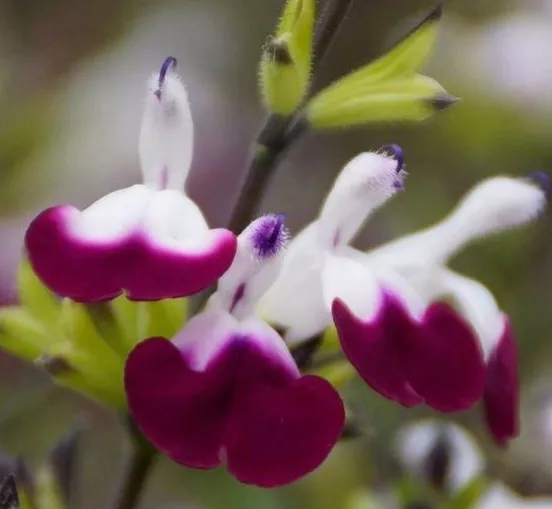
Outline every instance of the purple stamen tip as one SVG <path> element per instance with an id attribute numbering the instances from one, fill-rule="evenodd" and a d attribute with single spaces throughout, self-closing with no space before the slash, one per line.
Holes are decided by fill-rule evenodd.
<path id="1" fill-rule="evenodd" d="M 287 230 L 284 225 L 285 214 L 271 214 L 263 216 L 256 221 L 252 236 L 252 242 L 257 255 L 261 258 L 269 258 L 279 253 L 286 245 L 289 235 Z"/>
<path id="2" fill-rule="evenodd" d="M 161 90 L 163 86 L 167 73 L 171 69 L 176 68 L 177 64 L 177 58 L 170 56 L 165 59 L 162 65 L 159 74 L 158 84 L 158 88 L 155 92 L 155 94 L 160 100 L 161 94 Z"/>
<path id="3" fill-rule="evenodd" d="M 402 148 L 397 144 L 391 143 L 393 144 L 388 144 L 381 147 L 379 151 L 390 156 L 395 160 L 398 162 L 396 170 L 398 174 L 403 169 L 404 163 L 404 156 Z"/>
<path id="4" fill-rule="evenodd" d="M 552 197 L 552 181 L 551 177 L 547 173 L 540 171 L 534 171 L 528 175 L 528 178 L 534 182 L 543 190 L 548 200 Z"/>

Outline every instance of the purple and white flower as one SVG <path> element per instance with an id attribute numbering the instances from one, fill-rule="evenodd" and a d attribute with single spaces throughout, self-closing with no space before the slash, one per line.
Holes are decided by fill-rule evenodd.
<path id="1" fill-rule="evenodd" d="M 524 224 L 537 217 L 546 205 L 548 181 L 541 173 L 529 179 L 502 177 L 491 178 L 477 185 L 450 216 L 432 228 L 396 241 L 365 254 L 347 245 L 371 211 L 382 205 L 401 188 L 404 174 L 402 150 L 393 145 L 377 153 L 363 154 L 352 160 L 339 175 L 318 217 L 291 242 L 280 277 L 262 301 L 258 311 L 269 320 L 287 329 L 287 340 L 300 340 L 319 333 L 334 321 L 344 353 L 363 379 L 375 390 L 386 397 L 408 407 L 424 403 L 440 411 L 448 412 L 465 410 L 483 398 L 487 421 L 497 442 L 504 443 L 518 432 L 518 384 L 516 344 L 508 318 L 500 309 L 491 293 L 481 283 L 457 274 L 446 267 L 447 260 L 469 241 Z M 444 303 L 444 298 L 452 300 L 454 306 Z"/>
<path id="2" fill-rule="evenodd" d="M 158 337 L 146 339 L 131 352 L 126 362 L 125 385 L 129 407 L 136 422 L 147 438 L 176 462 L 188 467 L 210 469 L 225 464 L 230 472 L 242 482 L 267 487 L 287 484 L 309 473 L 322 463 L 340 437 L 345 418 L 344 407 L 338 394 L 329 382 L 315 375 L 301 375 L 286 345 L 277 332 L 254 315 L 254 305 L 278 275 L 282 252 L 288 237 L 282 216 L 268 215 L 255 220 L 238 238 L 237 254 L 231 267 L 219 281 L 218 290 L 209 300 L 206 310 L 192 318 L 172 340 Z"/>
<path id="3" fill-rule="evenodd" d="M 154 300 L 192 295 L 216 281 L 230 266 L 236 250 L 236 236 L 224 229 L 210 229 L 200 209 L 183 191 L 192 158 L 193 140 L 193 124 L 186 91 L 175 71 L 176 60 L 170 56 L 163 64 L 160 73 L 152 76 L 149 81 L 139 143 L 139 152 L 144 183 L 110 193 L 82 211 L 70 205 L 59 205 L 46 210 L 31 222 L 25 240 L 27 254 L 35 272 L 53 292 L 80 302 L 91 302 L 111 299 L 125 292 L 132 300 Z"/>

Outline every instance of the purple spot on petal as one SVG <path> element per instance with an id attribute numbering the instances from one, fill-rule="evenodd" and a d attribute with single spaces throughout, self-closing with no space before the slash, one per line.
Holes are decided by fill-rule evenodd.
<path id="1" fill-rule="evenodd" d="M 484 396 L 484 407 L 485 415 L 490 431 L 498 444 L 505 445 L 509 439 L 516 437 L 519 432 L 519 384 L 518 371 L 517 348 L 511 326 L 506 317 L 505 329 L 502 336 L 498 342 L 488 361 L 487 378 Z"/>
<path id="2" fill-rule="evenodd" d="M 228 313 L 232 313 L 239 302 L 244 296 L 245 292 L 245 284 L 243 283 L 238 286 L 238 287 L 233 297 L 231 305 Z"/>
<path id="3" fill-rule="evenodd" d="M 270 258 L 279 253 L 285 246 L 289 238 L 289 234 L 284 225 L 284 214 L 270 214 L 261 217 L 254 222 L 253 230 L 251 239 L 255 250 L 260 259 Z"/>

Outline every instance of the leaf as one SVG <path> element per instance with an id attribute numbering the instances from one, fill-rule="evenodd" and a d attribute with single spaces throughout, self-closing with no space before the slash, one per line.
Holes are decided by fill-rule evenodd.
<path id="1" fill-rule="evenodd" d="M 343 86 L 348 86 L 349 81 L 356 81 L 362 79 L 365 84 L 374 84 L 404 76 L 410 76 L 418 73 L 429 57 L 437 37 L 438 25 L 442 15 L 444 5 L 440 4 L 419 24 L 392 49 L 381 57 L 343 78 L 340 82 Z"/>
<path id="2" fill-rule="evenodd" d="M 44 350 L 45 346 L 52 342 L 52 337 L 44 324 L 31 315 L 27 310 L 19 306 L 0 308 L 0 347 L 19 357 L 29 360 L 33 360 L 40 356 Z"/>
<path id="3" fill-rule="evenodd" d="M 55 323 L 56 319 L 59 314 L 60 306 L 60 301 L 39 279 L 34 272 L 27 258 L 23 258 L 18 269 L 18 292 L 22 305 L 35 317 L 40 321 L 47 323 Z"/>
<path id="4" fill-rule="evenodd" d="M 454 103 L 457 99 L 447 94 L 445 90 L 433 79 L 420 75 L 409 76 L 378 84 L 366 84 L 360 81 L 343 89 L 337 85 L 328 88 L 313 99 L 309 104 L 307 110 L 307 117 L 310 124 L 317 128 L 325 128 L 342 127 L 380 121 L 422 120 Z"/>
<path id="5" fill-rule="evenodd" d="M 315 0 L 288 0 L 274 37 L 271 37 L 265 46 L 261 60 L 259 75 L 261 92 L 265 103 L 270 110 L 279 115 L 288 116 L 296 110 L 303 100 L 309 88 L 311 71 L 313 36 L 315 13 Z"/>
<path id="6" fill-rule="evenodd" d="M 9 474 L 3 481 L 0 487 L 0 509 L 19 509 L 20 506 L 15 481 L 13 474 Z"/>

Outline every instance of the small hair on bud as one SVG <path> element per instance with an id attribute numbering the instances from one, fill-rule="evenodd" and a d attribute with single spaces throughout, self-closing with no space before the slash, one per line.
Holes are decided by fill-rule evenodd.
<path id="1" fill-rule="evenodd" d="M 156 96 L 160 99 L 161 95 L 161 91 L 168 71 L 171 69 L 175 69 L 177 65 L 177 60 L 175 57 L 169 56 L 164 61 L 162 65 L 159 73 L 158 82 L 158 89 L 154 92 Z"/>
<path id="2" fill-rule="evenodd" d="M 263 259 L 272 257 L 279 253 L 286 245 L 289 238 L 289 233 L 284 224 L 284 214 L 269 214 L 259 218 L 252 223 L 251 239 L 255 252 L 259 258 Z"/>
<path id="3" fill-rule="evenodd" d="M 540 171 L 534 171 L 527 176 L 527 178 L 539 186 L 545 194 L 548 201 L 552 196 L 552 181 L 551 177 L 547 173 Z"/>

